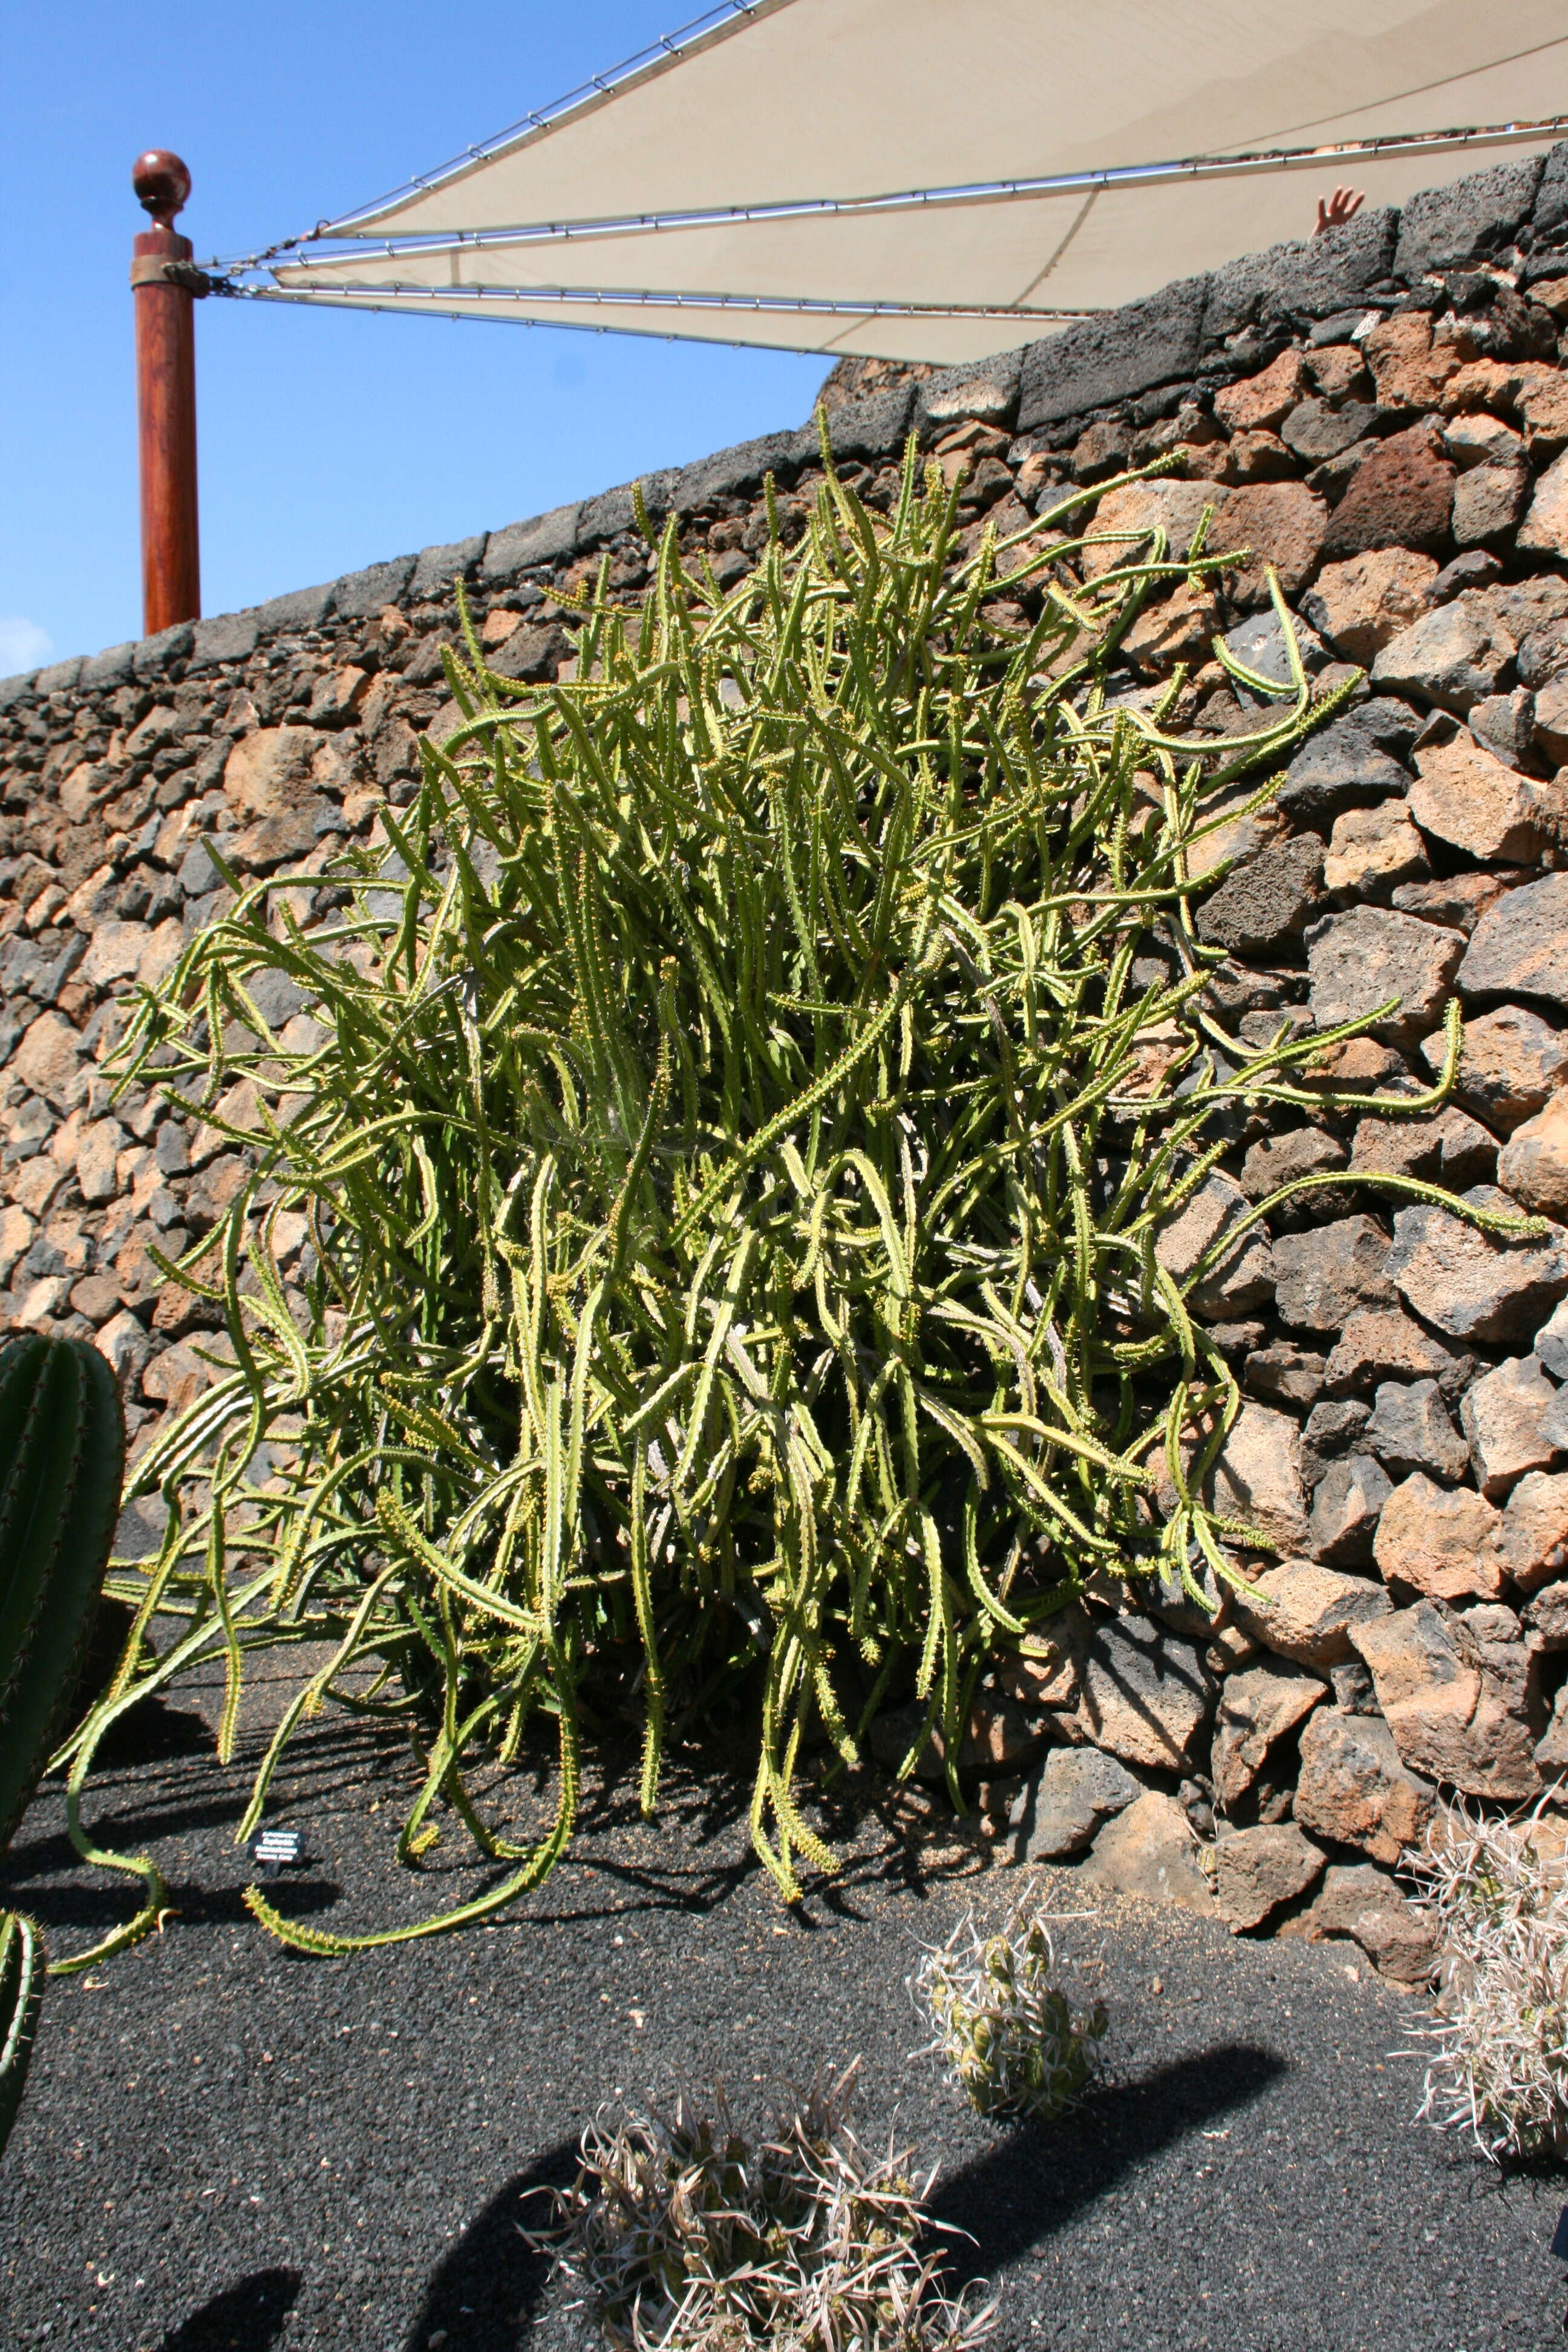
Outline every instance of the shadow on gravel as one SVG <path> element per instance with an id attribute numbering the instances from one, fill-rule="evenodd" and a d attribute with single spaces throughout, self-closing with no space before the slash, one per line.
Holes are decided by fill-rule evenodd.
<path id="1" fill-rule="evenodd" d="M 163 2338 L 160 2352 L 268 2352 L 277 2343 L 301 2287 L 301 2274 L 292 2269 L 273 2268 L 255 2273 L 207 2302 Z"/>
<path id="2" fill-rule="evenodd" d="M 566 2187 L 575 2176 L 577 2142 L 574 2137 L 559 2141 L 508 2182 L 484 2206 L 433 2273 L 406 2341 L 410 2352 L 422 2352 L 432 2334 L 443 2329 L 457 2352 L 511 2352 L 530 2328 L 544 2294 L 552 2269 L 552 2257 L 531 2247 L 522 2234 L 522 2225 L 537 2229 L 550 2225 L 554 2210 L 544 2191 Z"/>
<path id="3" fill-rule="evenodd" d="M 999 2271 L 1071 2222 L 1080 2210 L 1106 2192 L 1124 2173 L 1215 2116 L 1250 2103 L 1288 2071 L 1288 2061 L 1256 2045 L 1228 2042 L 1155 2070 L 1135 2083 L 1107 2088 L 1056 2123 L 1027 2125 L 999 2136 L 992 2148 L 938 2185 L 932 2217 L 966 2231 L 973 2245 L 959 2241 L 952 2248 L 952 2269 L 961 2279 L 982 2278 Z"/>
<path id="4" fill-rule="evenodd" d="M 157 1701 L 142 1702 L 110 1726 L 96 1750 L 95 1768 L 104 1772 L 129 1770 L 148 1764 L 177 1760 L 212 1751 L 213 1735 L 200 1714 Z"/>
<path id="5" fill-rule="evenodd" d="M 34 1886 L 13 1884 L 9 1873 L 0 1891 L 26 1909 L 43 1928 L 106 1932 L 132 1916 L 134 1895 L 114 1886 L 99 1889 L 82 1885 Z M 175 1880 L 169 1886 L 169 1916 L 184 1924 L 247 1926 L 253 1924 L 240 1887 L 216 1888 Z M 342 1888 L 330 1880 L 311 1880 L 287 1885 L 287 1907 L 290 1916 L 305 1916 L 330 1910 L 342 1900 Z"/>
<path id="6" fill-rule="evenodd" d="M 116 1812 L 89 1784 L 88 1805 L 83 1809 L 93 1838 L 117 1851 L 203 1830 L 223 1827 L 238 1819 L 242 1803 L 226 1795 L 205 1801 L 160 1804 Z M 5 1882 L 76 1872 L 83 1867 L 63 1830 L 49 1835 L 16 1842 L 5 1853 L 2 1876 Z"/>

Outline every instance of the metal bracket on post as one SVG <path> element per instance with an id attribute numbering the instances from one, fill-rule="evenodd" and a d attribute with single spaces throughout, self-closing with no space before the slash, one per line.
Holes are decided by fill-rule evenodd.
<path id="1" fill-rule="evenodd" d="M 213 279 L 193 262 L 155 258 L 138 255 L 132 261 L 130 273 L 130 284 L 134 289 L 142 285 L 170 284 L 182 288 L 196 299 L 203 299 L 215 290 Z"/>
<path id="2" fill-rule="evenodd" d="M 172 225 L 190 194 L 191 175 L 179 157 L 166 151 L 147 151 L 133 165 L 132 185 L 153 226 L 134 238 L 131 278 L 135 313 L 144 631 L 147 635 L 201 615 L 193 302 L 211 286 L 194 263 L 194 247 Z"/>

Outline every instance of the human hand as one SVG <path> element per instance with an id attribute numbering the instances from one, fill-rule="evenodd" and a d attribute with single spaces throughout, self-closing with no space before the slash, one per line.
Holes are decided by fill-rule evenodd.
<path id="1" fill-rule="evenodd" d="M 1342 225 L 1354 215 L 1364 201 L 1364 193 L 1342 185 L 1336 185 L 1331 197 L 1318 199 L 1315 235 L 1320 235 L 1332 227 Z"/>

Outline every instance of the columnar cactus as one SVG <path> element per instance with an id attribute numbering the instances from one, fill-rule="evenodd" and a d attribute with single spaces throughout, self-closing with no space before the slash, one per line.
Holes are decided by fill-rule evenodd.
<path id="1" fill-rule="evenodd" d="M 117 1382 L 104 1358 L 84 1343 L 27 1335 L 0 1349 L 0 1850 L 21 1819 L 77 1691 L 90 1641 L 120 1502 L 124 1460 L 123 1414 Z M 46 1964 L 43 1942 L 36 1925 L 22 1914 L 0 1912 L 0 2147 L 4 2147 L 20 2104 L 35 2035 Z"/>
<path id="2" fill-rule="evenodd" d="M 0 1914 L 0 2150 L 5 2147 L 20 2104 L 33 2047 L 46 1966 L 43 1941 L 34 1922 L 26 1916 L 9 1911 Z"/>
<path id="3" fill-rule="evenodd" d="M 78 1687 L 90 1638 L 120 1502 L 124 1454 L 123 1414 L 117 1382 L 104 1357 L 82 1342 L 27 1336 L 12 1340 L 0 1353 L 0 1847 L 9 1841 L 26 1806 Z"/>

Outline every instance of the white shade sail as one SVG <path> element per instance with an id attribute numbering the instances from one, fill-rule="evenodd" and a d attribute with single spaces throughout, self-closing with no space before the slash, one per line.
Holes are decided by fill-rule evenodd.
<path id="1" fill-rule="evenodd" d="M 948 362 L 973 360 L 1311 228 L 1315 196 L 1337 177 L 1354 181 L 1373 205 L 1554 142 L 1568 110 L 1568 17 L 1560 0 L 1516 0 L 1492 10 L 1468 0 L 1316 0 L 1305 9 L 1242 0 L 1107 0 L 1087 11 L 1079 0 L 760 0 L 720 12 L 600 87 L 392 195 L 259 258 L 240 282 L 273 299 L 529 320 Z"/>

